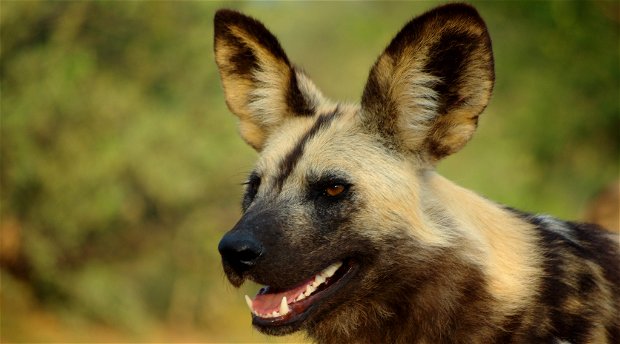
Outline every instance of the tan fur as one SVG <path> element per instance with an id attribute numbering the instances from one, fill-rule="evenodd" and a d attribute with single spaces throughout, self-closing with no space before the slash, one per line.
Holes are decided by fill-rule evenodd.
<path id="1" fill-rule="evenodd" d="M 267 109 L 274 108 L 273 113 L 279 117 L 288 112 L 283 108 L 282 93 L 285 88 L 285 83 L 291 71 L 285 63 L 264 52 L 264 48 L 256 43 L 251 36 L 238 27 L 233 26 L 229 28 L 233 34 L 250 47 L 254 49 L 258 56 L 260 65 L 265 71 L 261 73 L 254 72 L 254 76 L 264 84 L 267 88 L 257 88 L 250 78 L 237 75 L 227 70 L 228 61 L 238 52 L 234 47 L 216 39 L 216 61 L 221 67 L 221 73 L 227 77 L 222 77 L 222 82 L 226 96 L 226 102 L 232 112 L 240 118 L 240 131 L 243 138 L 253 147 L 259 148 L 264 140 L 267 128 L 274 123 L 275 119 L 260 117 L 252 107 L 251 96 L 256 92 L 266 93 L 271 104 L 259 104 Z"/>
<path id="2" fill-rule="evenodd" d="M 437 207 L 442 207 L 445 213 L 450 214 L 454 220 L 458 222 L 459 237 L 468 239 L 468 258 L 475 264 L 482 267 L 491 282 L 490 291 L 498 302 L 499 307 L 505 307 L 504 312 L 511 313 L 531 300 L 542 273 L 540 269 L 541 258 L 537 250 L 534 229 L 495 204 L 466 189 L 460 187 L 435 173 L 429 172 L 426 178 L 428 188 L 424 194 L 431 196 Z"/>
<path id="3" fill-rule="evenodd" d="M 431 86 L 439 82 L 438 78 L 422 71 L 425 62 L 423 58 L 416 59 L 396 60 L 391 56 L 384 54 L 378 59 L 375 69 L 380 86 L 386 90 L 387 97 L 393 100 L 397 108 L 400 132 L 402 135 L 401 139 L 405 145 L 413 150 L 421 146 L 425 139 L 424 133 L 428 131 L 437 110 L 436 95 Z M 405 116 L 410 113 L 415 113 L 417 116 Z"/>

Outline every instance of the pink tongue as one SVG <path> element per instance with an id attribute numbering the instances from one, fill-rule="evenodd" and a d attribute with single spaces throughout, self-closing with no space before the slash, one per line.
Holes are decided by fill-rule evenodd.
<path id="1" fill-rule="evenodd" d="M 252 306 L 255 312 L 259 314 L 269 314 L 275 311 L 279 311 L 281 302 L 283 297 L 287 297 L 287 303 L 290 304 L 294 302 L 294 300 L 306 290 L 306 286 L 314 281 L 314 276 L 312 278 L 300 285 L 289 290 L 283 291 L 278 293 L 274 293 L 258 294 L 253 300 Z"/>

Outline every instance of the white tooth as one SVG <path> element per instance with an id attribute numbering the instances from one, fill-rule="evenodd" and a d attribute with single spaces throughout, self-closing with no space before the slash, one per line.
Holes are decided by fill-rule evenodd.
<path id="1" fill-rule="evenodd" d="M 316 288 L 317 287 L 321 284 L 325 282 L 326 278 L 320 274 L 316 276 L 314 281 L 313 284 Z"/>
<path id="2" fill-rule="evenodd" d="M 305 297 L 304 293 L 301 293 L 295 300 L 295 302 L 300 301 L 304 299 L 305 299 Z"/>
<path id="3" fill-rule="evenodd" d="M 322 275 L 327 278 L 327 277 L 331 277 L 342 264 L 342 262 L 338 262 L 334 264 L 333 264 L 324 270 L 321 274 Z"/>
<path id="4" fill-rule="evenodd" d="M 316 288 L 311 285 L 308 285 L 305 291 L 304 290 L 304 295 L 307 296 L 308 296 L 313 293 L 316 289 Z"/>
<path id="5" fill-rule="evenodd" d="M 279 316 L 279 313 L 277 311 L 274 311 L 271 313 L 271 317 L 275 317 Z"/>
<path id="6" fill-rule="evenodd" d="M 286 296 L 285 295 L 282 299 L 279 310 L 280 315 L 286 315 L 289 311 L 291 309 L 289 309 Z"/>
<path id="7" fill-rule="evenodd" d="M 245 295 L 245 300 L 248 306 L 252 313 L 253 311 L 254 313 L 253 306 L 253 302 L 248 295 Z"/>

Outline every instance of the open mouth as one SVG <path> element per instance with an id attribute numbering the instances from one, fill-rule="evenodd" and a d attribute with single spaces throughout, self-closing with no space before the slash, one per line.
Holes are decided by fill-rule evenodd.
<path id="1" fill-rule="evenodd" d="M 270 327 L 288 325 L 303 321 L 310 312 L 311 308 L 327 297 L 331 295 L 338 289 L 349 279 L 355 265 L 350 261 L 341 261 L 333 264 L 296 286 L 292 288 L 284 290 L 275 288 L 268 286 L 263 287 L 253 299 L 246 295 L 245 299 L 253 315 L 253 324 L 260 327 Z"/>

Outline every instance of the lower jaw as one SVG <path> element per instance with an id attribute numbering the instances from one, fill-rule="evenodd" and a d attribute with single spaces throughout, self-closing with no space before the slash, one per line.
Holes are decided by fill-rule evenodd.
<path id="1" fill-rule="evenodd" d="M 304 312 L 296 319 L 285 322 L 287 323 L 279 324 L 275 325 L 269 322 L 269 319 L 260 318 L 254 315 L 252 317 L 252 323 L 255 328 L 261 332 L 268 335 L 277 336 L 281 336 L 290 334 L 298 331 L 302 329 L 304 323 L 309 314 L 308 312 Z"/>
<path id="2" fill-rule="evenodd" d="M 333 285 L 328 289 L 323 291 L 324 295 L 320 295 L 320 299 L 315 302 L 299 313 L 287 314 L 286 316 L 277 318 L 264 318 L 256 315 L 252 315 L 252 325 L 261 332 L 270 335 L 278 336 L 290 334 L 302 329 L 306 323 L 309 317 L 318 312 L 321 312 L 320 308 L 325 302 L 334 297 L 356 274 L 359 269 L 359 265 L 347 260 L 348 267 L 348 271 Z"/>

